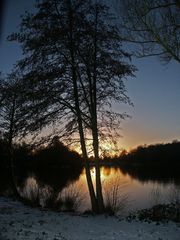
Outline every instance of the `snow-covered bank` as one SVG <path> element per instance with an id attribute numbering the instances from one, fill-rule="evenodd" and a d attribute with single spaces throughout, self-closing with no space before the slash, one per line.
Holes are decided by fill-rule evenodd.
<path id="1" fill-rule="evenodd" d="M 126 220 L 121 221 L 114 217 L 96 216 L 97 217 L 89 216 L 81 216 L 65 213 L 56 213 L 48 211 L 42 211 L 38 209 L 32 209 L 18 202 L 13 202 L 12 200 L 4 198 L 0 198 L 0 240 L 24 240 L 28 239 L 37 240 L 94 240 L 96 239 L 101 240 L 135 240 L 139 239 L 152 240 L 180 240 L 180 225 L 173 223 L 169 223 L 157 225 L 154 223 L 145 223 L 134 221 L 130 222 L 124 221 Z"/>

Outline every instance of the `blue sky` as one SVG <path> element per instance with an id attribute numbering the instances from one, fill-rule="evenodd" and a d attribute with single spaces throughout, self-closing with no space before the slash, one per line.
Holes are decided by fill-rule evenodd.
<path id="1" fill-rule="evenodd" d="M 127 83 L 128 93 L 134 104 L 134 108 L 121 106 L 116 106 L 116 109 L 120 111 L 122 109 L 131 114 L 132 118 L 122 123 L 122 133 L 123 137 L 119 140 L 119 145 L 128 149 L 135 147 L 140 144 L 145 144 L 165 142 L 169 142 L 175 139 L 180 139 L 180 109 L 179 105 L 180 101 L 180 64 L 173 62 L 167 65 L 162 65 L 158 59 L 151 57 L 152 58 L 134 59 L 133 63 L 138 69 L 138 71 L 135 78 L 128 79 Z M 33 2 L 35 1 L 25 0 L 7 0 L 6 2 L 3 26 L 3 33 L 0 42 L 0 71 L 7 73 L 11 71 L 13 65 L 21 56 L 21 51 L 17 43 L 11 42 L 7 42 L 6 39 L 7 35 L 18 30 L 18 25 L 20 22 L 20 15 L 26 10 L 32 10 Z"/>
<path id="2" fill-rule="evenodd" d="M 125 145 L 130 146 L 134 146 L 145 143 L 147 144 L 161 142 L 168 142 L 174 139 L 179 139 L 180 133 L 180 111 L 179 107 L 180 99 L 180 67 L 178 63 L 172 63 L 165 66 L 161 65 L 159 61 L 155 58 L 149 58 L 145 59 L 135 60 L 134 63 L 137 67 L 139 69 L 135 79 L 128 80 L 128 89 L 129 95 L 134 103 L 135 107 L 132 111 L 132 119 L 124 124 L 124 137 L 123 141 Z"/>

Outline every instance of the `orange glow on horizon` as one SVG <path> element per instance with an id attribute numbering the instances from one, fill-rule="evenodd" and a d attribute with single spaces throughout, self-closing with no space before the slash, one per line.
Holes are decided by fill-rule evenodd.
<path id="1" fill-rule="evenodd" d="M 99 155 L 101 158 L 108 157 L 113 157 L 118 156 L 124 151 L 128 153 L 131 150 L 126 150 L 129 148 L 123 148 L 117 145 L 118 146 L 115 146 L 111 143 L 106 143 L 108 142 L 101 144 L 100 143 L 99 150 Z M 71 147 L 72 150 L 77 152 L 81 155 L 82 153 L 81 148 L 78 144 L 78 146 L 75 146 Z M 88 156 L 90 157 L 94 157 L 92 148 L 88 147 Z"/>

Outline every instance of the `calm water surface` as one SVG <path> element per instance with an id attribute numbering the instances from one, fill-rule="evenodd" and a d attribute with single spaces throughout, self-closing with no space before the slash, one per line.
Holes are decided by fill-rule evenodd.
<path id="1" fill-rule="evenodd" d="M 104 195 L 106 200 L 108 196 L 113 194 L 113 191 L 116 187 L 118 199 L 125 202 L 125 207 L 126 213 L 135 210 L 150 207 L 153 205 L 161 203 L 165 203 L 174 201 L 178 198 L 180 198 L 180 186 L 169 180 L 154 181 L 151 180 L 147 181 L 141 181 L 132 177 L 128 174 L 123 173 L 120 168 L 106 167 L 101 167 L 101 176 L 103 188 Z M 65 188 L 62 190 L 61 194 L 64 192 L 68 192 L 78 193 L 80 196 L 82 201 L 81 208 L 78 210 L 82 211 L 90 209 L 90 203 L 89 198 L 86 181 L 85 171 L 83 171 L 79 177 L 79 179 L 75 181 L 67 183 Z M 26 179 L 23 190 L 24 194 L 27 195 L 32 193 L 32 191 L 36 191 L 39 189 L 40 185 L 36 179 L 36 177 L 31 176 Z M 43 195 L 45 199 L 48 196 L 49 192 L 53 190 L 53 186 L 44 185 L 43 188 Z M 93 183 L 95 182 L 95 169 L 92 167 L 91 172 Z M 43 205 L 43 198 L 40 203 Z M 57 192 L 57 186 L 56 189 Z"/>

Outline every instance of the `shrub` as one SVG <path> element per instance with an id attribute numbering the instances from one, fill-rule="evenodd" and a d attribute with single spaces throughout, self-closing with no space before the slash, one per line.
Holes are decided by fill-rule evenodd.
<path id="1" fill-rule="evenodd" d="M 140 210 L 136 213 L 136 216 L 139 220 L 144 221 L 151 221 L 160 222 L 169 221 L 180 222 L 180 204 L 177 204 L 172 203 L 168 204 L 161 204 L 151 207 L 153 208 Z M 132 216 L 131 217 L 132 219 Z"/>

